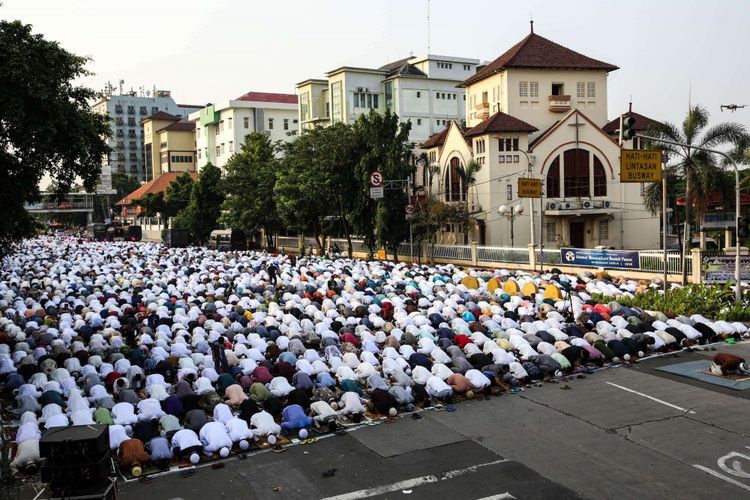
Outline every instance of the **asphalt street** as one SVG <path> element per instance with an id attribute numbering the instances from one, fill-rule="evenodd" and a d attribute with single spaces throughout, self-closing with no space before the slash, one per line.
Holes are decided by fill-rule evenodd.
<path id="1" fill-rule="evenodd" d="M 359 498 L 458 498 L 475 499 L 660 498 L 749 498 L 750 490 L 750 401 L 745 393 L 655 371 L 656 366 L 711 357 L 715 353 L 698 351 L 645 361 L 635 366 L 606 369 L 582 378 L 574 378 L 565 384 L 546 384 L 517 394 L 457 404 L 455 412 L 426 410 L 418 421 L 406 416 L 387 423 L 352 430 L 344 436 L 327 437 L 309 445 L 289 446 L 284 453 L 260 452 L 241 460 L 231 456 L 221 468 L 199 467 L 188 477 L 176 471 L 152 478 L 148 484 L 135 481 L 120 484 L 120 498 L 142 500 L 221 498 L 319 498 L 343 500 Z M 750 356 L 750 344 L 720 347 L 725 351 Z M 20 498 L 34 497 L 30 484 L 20 494 Z M 323 472 L 335 469 L 328 477 Z"/>

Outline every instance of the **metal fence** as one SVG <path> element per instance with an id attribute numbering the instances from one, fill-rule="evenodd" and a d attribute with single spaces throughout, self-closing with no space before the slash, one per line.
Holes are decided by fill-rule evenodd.
<path id="1" fill-rule="evenodd" d="M 529 264 L 529 250 L 525 248 L 503 247 L 477 246 L 477 262 L 503 262 L 523 264 Z"/>
<path id="2" fill-rule="evenodd" d="M 643 271 L 663 272 L 664 266 L 664 252 L 659 250 L 652 250 L 639 251 L 640 261 L 638 270 Z M 667 250 L 667 268 L 668 274 L 682 274 L 682 258 L 679 251 L 671 251 Z M 689 253 L 685 259 L 685 263 L 688 275 L 692 273 L 692 259 Z"/>
<path id="3" fill-rule="evenodd" d="M 434 245 L 431 249 L 433 258 L 447 259 L 467 261 L 471 261 L 472 257 L 471 246 L 467 245 Z"/>

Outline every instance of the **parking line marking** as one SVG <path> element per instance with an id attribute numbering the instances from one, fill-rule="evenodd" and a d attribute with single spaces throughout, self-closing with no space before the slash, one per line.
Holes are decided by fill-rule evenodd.
<path id="1" fill-rule="evenodd" d="M 494 461 L 475 465 L 434 475 L 429 475 L 408 479 L 385 485 L 368 488 L 324 498 L 321 500 L 351 500 L 375 496 L 423 485 L 451 479 L 471 472 L 475 472 L 479 468 L 507 462 L 507 458 Z M 514 498 L 513 497 L 499 497 L 497 498 Z"/>
<path id="2" fill-rule="evenodd" d="M 744 489 L 750 492 L 750 486 L 749 486 L 734 479 L 724 475 L 709 468 L 699 465 L 694 464 L 693 467 L 736 486 Z"/>
<path id="3" fill-rule="evenodd" d="M 673 404 L 667 402 L 654 397 L 634 390 L 611 382 L 605 382 L 605 383 L 618 388 L 635 394 L 644 397 L 653 401 L 664 405 L 678 410 L 684 412 L 688 412 L 689 410 Z M 690 413 L 696 413 L 691 410 Z"/>
<path id="4" fill-rule="evenodd" d="M 503 493 L 485 497 L 477 500 L 515 500 L 516 498 L 508 492 Z"/>

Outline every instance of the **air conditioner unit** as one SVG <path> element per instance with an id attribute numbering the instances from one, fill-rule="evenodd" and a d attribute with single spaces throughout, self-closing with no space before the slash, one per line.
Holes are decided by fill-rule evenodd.
<path id="1" fill-rule="evenodd" d="M 573 204 L 570 202 L 564 202 L 560 204 L 560 209 L 563 209 L 568 210 L 573 208 Z"/>
<path id="2" fill-rule="evenodd" d="M 358 92 L 363 92 L 366 90 L 362 87 L 357 87 L 356 90 Z"/>
<path id="3" fill-rule="evenodd" d="M 558 203 L 556 202 L 548 202 L 546 205 L 546 209 L 549 210 L 557 210 L 558 208 Z"/>
<path id="4" fill-rule="evenodd" d="M 590 209 L 594 208 L 594 202 L 590 200 L 587 200 L 583 202 L 583 208 L 586 209 Z"/>
<path id="5" fill-rule="evenodd" d="M 607 200 L 603 202 L 603 207 L 606 208 L 610 208 L 611 206 L 611 202 L 608 200 Z"/>

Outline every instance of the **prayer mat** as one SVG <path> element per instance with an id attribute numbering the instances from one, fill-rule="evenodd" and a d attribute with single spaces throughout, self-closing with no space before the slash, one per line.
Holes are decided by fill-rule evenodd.
<path id="1" fill-rule="evenodd" d="M 668 365 L 655 368 L 657 370 L 682 376 L 708 383 L 740 391 L 750 389 L 750 377 L 746 376 L 739 376 L 731 375 L 727 377 L 715 375 L 709 372 L 709 368 L 712 364 L 712 360 L 699 360 Z"/>

